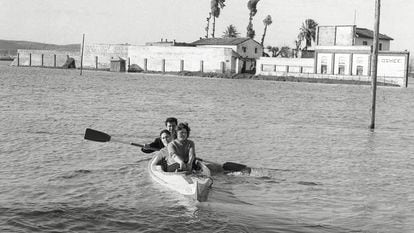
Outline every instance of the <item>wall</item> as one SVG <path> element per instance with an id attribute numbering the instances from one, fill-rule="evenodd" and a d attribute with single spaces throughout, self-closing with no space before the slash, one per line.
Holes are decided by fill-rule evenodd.
<path id="1" fill-rule="evenodd" d="M 171 71 L 180 71 L 182 63 L 184 71 L 200 71 L 201 67 L 201 61 L 203 61 L 203 72 L 222 72 L 222 62 L 224 62 L 224 72 L 236 72 L 236 65 L 237 61 L 233 49 L 229 48 L 186 47 L 172 46 L 168 47 L 156 46 L 117 45 L 105 44 L 84 44 L 83 67 L 93 69 L 109 69 L 111 59 L 120 57 L 126 60 L 127 64 L 136 64 L 144 69 L 145 65 L 144 60 L 147 60 L 146 66 L 148 71 L 163 71 L 163 64 L 165 64 L 164 68 L 166 72 Z M 68 55 L 74 58 L 76 63 L 76 67 L 80 67 L 80 53 L 76 53 L 63 51 L 43 50 L 19 50 L 20 55 L 19 60 L 21 66 L 41 66 L 41 58 L 43 53 L 44 66 L 53 66 L 53 55 L 56 54 L 57 62 L 56 66 L 61 67 L 66 61 Z M 12 64 L 17 66 L 17 58 Z M 31 65 L 29 60 L 31 53 Z"/>
<path id="2" fill-rule="evenodd" d="M 305 74 L 309 73 L 313 73 L 314 67 L 314 58 L 281 58 L 265 57 L 261 57 L 257 61 L 256 75 L 270 75 L 279 76 L 302 73 Z"/>
<path id="3" fill-rule="evenodd" d="M 75 60 L 76 67 L 80 67 L 80 53 L 71 51 L 43 50 L 28 50 L 18 49 L 17 54 L 18 52 L 18 59 L 17 56 L 11 64 L 13 66 L 17 66 L 18 60 L 20 66 L 42 66 L 42 53 L 43 55 L 43 66 L 48 67 L 55 67 L 54 61 L 54 57 L 56 54 L 56 67 L 62 67 L 66 61 L 68 56 L 74 58 Z M 29 60 L 31 55 L 31 61 Z"/>
<path id="4" fill-rule="evenodd" d="M 354 44 L 355 26 L 353 25 L 342 25 L 338 26 L 318 26 L 317 31 L 317 45 L 322 46 L 331 46 L 335 45 L 344 46 L 350 46 Z"/>
<path id="5" fill-rule="evenodd" d="M 154 71 L 162 71 L 162 63 L 165 59 L 165 71 L 180 71 L 181 59 L 184 63 L 184 70 L 189 71 L 200 71 L 200 64 L 203 60 L 203 68 L 204 72 L 221 72 L 221 62 L 224 62 L 225 66 L 225 72 L 235 72 L 232 58 L 233 50 L 229 48 L 219 48 L 197 47 L 182 47 L 174 46 L 170 47 L 150 46 L 129 46 L 128 51 L 128 55 L 130 59 L 130 64 L 136 64 L 144 69 L 144 59 L 147 59 L 147 69 Z"/>
<path id="6" fill-rule="evenodd" d="M 350 76 L 370 76 L 371 72 L 371 55 L 369 46 L 319 46 L 316 51 L 316 73 L 319 74 L 341 75 Z M 408 64 L 409 52 L 399 52 L 381 51 L 378 56 L 377 77 L 388 82 L 405 87 L 408 85 Z M 321 66 L 326 66 L 326 69 L 325 69 Z M 340 70 L 342 65 L 342 73 Z"/>
<path id="7" fill-rule="evenodd" d="M 373 39 L 367 38 L 356 38 L 355 41 L 355 45 L 363 45 L 364 40 L 365 41 L 367 42 L 367 46 L 372 46 L 373 44 Z M 382 44 L 382 50 L 380 51 L 389 51 L 390 49 L 390 41 L 388 40 L 379 40 L 379 44 Z"/>
<path id="8" fill-rule="evenodd" d="M 354 50 L 351 49 L 356 46 L 352 46 L 347 50 L 321 50 L 317 51 L 316 59 L 269 58 L 270 57 L 261 57 L 258 61 L 256 75 L 289 76 L 308 78 L 320 78 L 346 80 L 371 81 L 370 72 L 370 52 L 359 47 Z M 393 83 L 405 88 L 408 84 L 408 68 L 409 52 L 381 52 L 378 57 L 377 82 Z M 344 66 L 341 74 L 339 67 L 340 65 Z M 322 70 L 322 65 L 326 65 L 326 70 Z M 314 64 L 316 64 L 316 73 L 314 73 Z"/>

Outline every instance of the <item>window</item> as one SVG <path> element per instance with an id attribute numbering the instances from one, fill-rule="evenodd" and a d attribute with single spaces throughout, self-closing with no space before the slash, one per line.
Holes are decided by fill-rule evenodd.
<path id="1" fill-rule="evenodd" d="M 245 54 L 247 50 L 247 47 L 242 47 L 242 50 Z"/>
<path id="2" fill-rule="evenodd" d="M 258 50 L 259 49 L 255 48 L 255 52 L 257 55 Z"/>
<path id="3" fill-rule="evenodd" d="M 368 45 L 368 42 L 367 41 L 363 41 L 363 45 Z"/>
<path id="4" fill-rule="evenodd" d="M 379 43 L 379 50 L 382 50 L 382 43 Z"/>

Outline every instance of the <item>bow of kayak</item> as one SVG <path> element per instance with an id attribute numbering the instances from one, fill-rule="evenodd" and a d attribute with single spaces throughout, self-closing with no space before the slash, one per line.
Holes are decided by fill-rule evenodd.
<path id="1" fill-rule="evenodd" d="M 163 171 L 162 166 L 154 162 L 156 156 L 149 161 L 148 168 L 151 177 L 158 183 L 175 191 L 189 197 L 201 202 L 207 201 L 209 191 L 213 182 L 210 171 L 204 163 L 200 161 L 196 161 L 197 165 L 199 169 L 191 173 L 183 172 L 167 172 Z"/>

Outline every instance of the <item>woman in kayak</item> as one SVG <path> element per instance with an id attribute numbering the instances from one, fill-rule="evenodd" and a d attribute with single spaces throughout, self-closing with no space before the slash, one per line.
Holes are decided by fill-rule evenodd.
<path id="1" fill-rule="evenodd" d="M 190 129 L 187 123 L 179 123 L 177 129 L 177 139 L 168 144 L 167 148 L 170 156 L 179 166 L 179 171 L 192 171 L 194 161 L 196 157 L 195 150 L 195 146 L 194 142 L 188 139 L 190 133 Z"/>

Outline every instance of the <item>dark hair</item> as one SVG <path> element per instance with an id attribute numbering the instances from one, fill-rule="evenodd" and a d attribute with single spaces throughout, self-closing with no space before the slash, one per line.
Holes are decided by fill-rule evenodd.
<path id="1" fill-rule="evenodd" d="M 173 117 L 170 117 L 165 120 L 165 125 L 166 127 L 167 123 L 175 123 L 177 126 L 178 122 L 177 118 Z"/>
<path id="2" fill-rule="evenodd" d="M 170 136 L 171 136 L 171 133 L 166 129 L 165 129 L 161 131 L 159 135 L 160 135 L 160 138 L 162 134 L 165 133 Z"/>
<path id="3" fill-rule="evenodd" d="M 189 127 L 187 122 L 183 122 L 185 123 L 179 123 L 177 127 L 177 131 L 179 131 L 183 129 L 186 129 L 187 133 L 187 137 L 191 136 L 190 135 L 190 127 Z"/>

